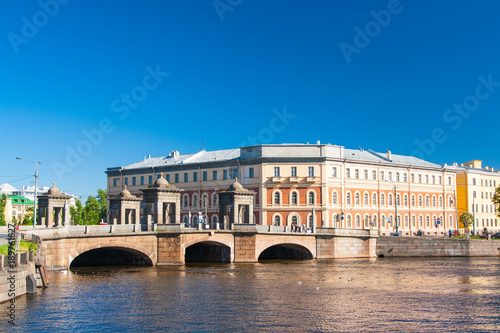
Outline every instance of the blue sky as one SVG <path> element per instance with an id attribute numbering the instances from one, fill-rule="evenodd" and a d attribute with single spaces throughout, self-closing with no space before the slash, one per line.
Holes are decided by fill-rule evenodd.
<path id="1" fill-rule="evenodd" d="M 320 142 L 416 156 L 440 164 L 482 159 L 484 165 L 500 168 L 498 129 L 500 115 L 500 1 L 455 2 L 414 0 L 388 1 L 269 1 L 251 0 L 181 1 L 102 1 L 58 0 L 24 1 L 2 0 L 0 15 L 0 110 L 3 143 L 0 156 L 0 183 L 8 182 L 17 187 L 30 183 L 33 166 L 28 162 L 15 160 L 17 156 L 41 162 L 39 184 L 49 186 L 53 181 L 63 191 L 83 196 L 92 195 L 106 186 L 105 169 L 140 161 L 144 155 L 163 156 L 174 150 L 189 154 L 199 150 L 203 139 L 207 150 L 234 148 L 246 143 Z"/>

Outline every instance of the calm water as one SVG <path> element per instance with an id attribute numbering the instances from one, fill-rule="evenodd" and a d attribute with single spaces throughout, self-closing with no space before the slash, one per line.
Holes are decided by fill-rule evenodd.
<path id="1" fill-rule="evenodd" d="M 16 300 L 17 325 L 13 327 L 4 318 L 0 324 L 0 330 L 12 332 L 99 331 L 127 331 L 140 332 L 171 331 L 182 332 L 277 331 L 300 332 L 355 332 L 366 331 L 385 332 L 389 331 L 408 332 L 500 332 L 500 258 L 462 258 L 458 259 L 402 259 L 291 261 L 272 261 L 253 264 L 204 264 L 175 267 L 154 267 L 90 268 L 64 274 L 60 272 L 49 272 L 51 287 L 35 295 L 23 296 Z M 1 311 L 6 312 L 3 302 Z"/>

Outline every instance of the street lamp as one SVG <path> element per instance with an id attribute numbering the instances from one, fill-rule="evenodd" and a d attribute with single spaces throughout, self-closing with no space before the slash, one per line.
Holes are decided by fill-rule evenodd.
<path id="1" fill-rule="evenodd" d="M 37 212 L 37 190 L 38 170 L 38 165 L 42 163 L 40 162 L 35 162 L 31 160 L 22 158 L 20 157 L 16 157 L 17 160 L 23 160 L 28 161 L 33 163 L 35 170 L 35 175 L 34 173 L 35 181 L 34 201 L 33 224 L 33 228 L 35 228 L 37 222 L 36 218 Z"/>
<path id="2" fill-rule="evenodd" d="M 395 219 L 396 233 L 399 234 L 399 224 L 397 208 L 398 209 L 397 191 L 397 186 L 389 179 L 388 181 L 393 185 L 394 185 L 394 193 L 395 211 Z"/>

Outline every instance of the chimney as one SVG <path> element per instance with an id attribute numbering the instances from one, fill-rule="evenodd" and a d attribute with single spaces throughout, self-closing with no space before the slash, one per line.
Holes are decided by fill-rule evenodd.
<path id="1" fill-rule="evenodd" d="M 320 145 L 320 140 L 317 140 L 317 145 Z"/>
<path id="2" fill-rule="evenodd" d="M 387 154 L 387 158 L 390 159 L 391 159 L 391 151 L 390 150 L 386 150 Z"/>

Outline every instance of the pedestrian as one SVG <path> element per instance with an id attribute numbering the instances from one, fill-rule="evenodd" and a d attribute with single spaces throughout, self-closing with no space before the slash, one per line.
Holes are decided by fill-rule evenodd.
<path id="1" fill-rule="evenodd" d="M 449 232 L 449 238 L 453 237 L 452 236 L 452 231 L 450 228 L 448 234 Z"/>

